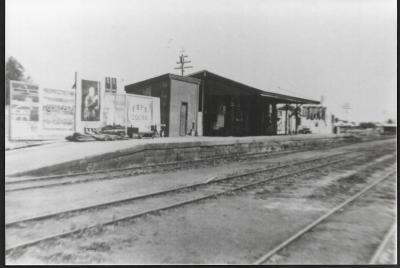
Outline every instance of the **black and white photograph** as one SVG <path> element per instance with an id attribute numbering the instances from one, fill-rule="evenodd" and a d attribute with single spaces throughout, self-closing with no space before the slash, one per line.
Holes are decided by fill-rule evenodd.
<path id="1" fill-rule="evenodd" d="M 397 0 L 5 0 L 5 100 L 4 265 L 296 265 L 397 265 Z"/>

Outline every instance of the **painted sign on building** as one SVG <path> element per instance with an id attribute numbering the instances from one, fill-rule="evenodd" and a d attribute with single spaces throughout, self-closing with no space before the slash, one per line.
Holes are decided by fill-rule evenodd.
<path id="1" fill-rule="evenodd" d="M 16 81 L 10 81 L 10 139 L 40 139 L 39 109 L 39 86 L 33 84 Z"/>
<path id="2" fill-rule="evenodd" d="M 160 125 L 160 105 L 159 98 L 137 95 L 131 94 L 127 94 L 126 106 L 127 112 L 127 126 L 137 127 L 142 132 L 151 131 L 151 125 Z"/>
<path id="3" fill-rule="evenodd" d="M 40 92 L 41 92 L 41 112 L 42 116 L 41 120 L 42 124 L 42 129 L 52 131 L 52 130 L 59 131 L 73 131 L 74 125 L 75 99 L 75 92 L 72 90 L 64 90 L 43 88 Z"/>

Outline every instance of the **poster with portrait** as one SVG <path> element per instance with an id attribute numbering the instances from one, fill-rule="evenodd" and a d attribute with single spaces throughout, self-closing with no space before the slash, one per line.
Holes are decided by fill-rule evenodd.
<path id="1" fill-rule="evenodd" d="M 99 83 L 96 81 L 82 80 L 82 86 L 81 117 L 81 121 L 100 121 L 100 92 Z"/>

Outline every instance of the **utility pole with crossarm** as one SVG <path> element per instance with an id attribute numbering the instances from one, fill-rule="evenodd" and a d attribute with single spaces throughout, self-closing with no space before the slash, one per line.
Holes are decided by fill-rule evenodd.
<path id="1" fill-rule="evenodd" d="M 173 68 L 176 69 L 180 69 L 181 71 L 181 76 L 184 76 L 184 69 L 191 68 L 193 68 L 193 66 L 185 66 L 186 63 L 190 63 L 192 61 L 185 61 L 185 58 L 189 57 L 187 56 L 189 55 L 184 55 L 185 50 L 183 48 L 181 51 L 181 55 L 179 57 L 179 62 L 175 62 L 181 66 Z"/>

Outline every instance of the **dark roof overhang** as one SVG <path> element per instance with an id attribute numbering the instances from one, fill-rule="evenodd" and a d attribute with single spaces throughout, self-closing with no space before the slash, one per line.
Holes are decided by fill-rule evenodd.
<path id="1" fill-rule="evenodd" d="M 223 83 L 234 86 L 234 87 L 239 88 L 247 93 L 254 95 L 258 95 L 264 97 L 270 98 L 275 100 L 276 102 L 281 103 L 307 104 L 320 104 L 320 102 L 315 100 L 303 98 L 282 94 L 272 92 L 263 90 L 249 86 L 245 84 L 238 82 L 205 70 L 203 70 L 198 72 L 186 75 L 190 77 L 195 77 L 201 79 L 206 77 L 220 81 Z"/>

